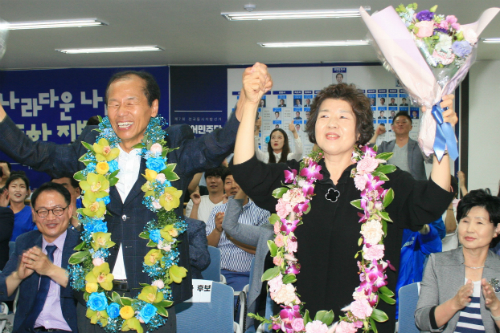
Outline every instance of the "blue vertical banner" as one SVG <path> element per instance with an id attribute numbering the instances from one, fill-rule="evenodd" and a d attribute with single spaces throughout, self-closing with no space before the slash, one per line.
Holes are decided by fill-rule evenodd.
<path id="1" fill-rule="evenodd" d="M 228 118 L 227 112 L 228 108 L 227 83 L 227 67 L 223 66 L 170 66 L 171 100 L 171 124 L 189 124 L 194 132 L 195 136 L 200 136 L 204 134 L 209 133 L 225 124 Z"/>
<path id="2" fill-rule="evenodd" d="M 85 127 L 88 119 L 95 115 L 105 116 L 105 90 L 110 77 L 117 72 L 128 70 L 144 70 L 152 74 L 156 79 L 160 87 L 161 95 L 159 106 L 159 114 L 169 119 L 169 67 L 161 67 L 133 68 L 102 68 L 6 71 L 0 72 L 0 103 L 11 119 L 17 124 L 20 129 L 34 141 L 43 141 L 67 144 L 75 141 Z M 31 187 L 36 188 L 44 182 L 50 180 L 48 175 L 14 163 L 13 170 L 24 170 L 31 181 Z M 15 162 L 0 151 L 0 160 Z"/>

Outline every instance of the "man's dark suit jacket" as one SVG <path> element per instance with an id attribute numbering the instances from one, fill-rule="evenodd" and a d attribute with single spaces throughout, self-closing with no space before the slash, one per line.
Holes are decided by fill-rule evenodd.
<path id="1" fill-rule="evenodd" d="M 9 242 L 12 234 L 14 222 L 14 213 L 10 208 L 6 207 L 0 207 L 0 271 L 2 271 L 9 258 Z"/>
<path id="2" fill-rule="evenodd" d="M 0 301 L 13 300 L 15 296 L 15 292 L 9 297 L 7 296 L 6 279 L 13 271 L 17 270 L 19 257 L 25 251 L 35 246 L 42 247 L 42 234 L 37 230 L 33 230 L 19 236 L 16 240 L 15 252 L 10 258 L 0 276 Z M 32 310 L 35 302 L 35 296 L 38 290 L 40 275 L 35 272 L 23 280 L 19 286 L 19 293 L 18 306 L 15 314 L 13 332 L 29 332 L 27 328 L 22 326 Z M 61 307 L 63 316 L 73 332 L 78 332 L 77 328 L 76 309 L 77 300 L 74 297 L 73 291 L 68 282 L 67 288 L 61 286 L 60 295 Z M 68 228 L 61 261 L 61 267 L 67 269 L 69 258 L 74 251 L 74 247 L 79 244 L 79 232 L 73 229 Z"/>
<path id="3" fill-rule="evenodd" d="M 146 168 L 145 159 L 142 160 L 138 179 L 123 203 L 115 186 L 111 187 L 109 194 L 111 201 L 107 208 L 111 216 L 106 216 L 108 232 L 112 233 L 112 239 L 117 245 L 110 249 L 110 256 L 108 261 L 112 270 L 115 264 L 119 247 L 122 243 L 126 275 L 131 293 L 134 298 L 140 291 L 140 283 L 153 283 L 147 274 L 142 271 L 144 257 L 149 250 L 146 246 L 148 241 L 138 237 L 147 222 L 156 218 L 156 214 L 145 207 L 142 202 L 144 194 L 140 187 L 147 181 L 143 176 Z M 185 191 L 194 174 L 220 165 L 225 157 L 234 150 L 234 144 L 239 122 L 233 114 L 223 129 L 218 129 L 195 140 L 191 128 L 187 125 L 177 125 L 167 128 L 167 142 L 169 147 L 178 148 L 167 155 L 168 163 L 177 163 L 175 171 L 181 178 L 171 184 L 178 189 Z M 87 126 L 77 140 L 69 145 L 58 145 L 46 142 L 34 142 L 20 131 L 10 118 L 6 117 L 0 124 L 0 149 L 15 160 L 23 164 L 28 165 L 39 171 L 45 172 L 55 178 L 59 178 L 68 173 L 74 173 L 85 168 L 78 160 L 87 150 L 80 142 L 94 143 L 99 133 L 91 130 L 98 126 Z M 173 302 L 181 302 L 192 297 L 192 286 L 187 233 L 183 233 L 179 238 L 179 265 L 188 269 L 188 274 L 181 284 L 172 283 Z M 177 216 L 182 216 L 182 205 L 176 209 Z"/>

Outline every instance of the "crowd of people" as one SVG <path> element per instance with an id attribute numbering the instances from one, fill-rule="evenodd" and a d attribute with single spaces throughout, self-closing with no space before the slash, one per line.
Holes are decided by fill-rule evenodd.
<path id="1" fill-rule="evenodd" d="M 234 113 L 223 128 L 195 139 L 188 125 L 171 126 L 167 130 L 167 146 L 178 149 L 167 152 L 168 163 L 177 163 L 175 171 L 179 177 L 171 185 L 184 192 L 187 204 L 173 209 L 187 224 L 187 233 L 178 236 L 179 265 L 187 268 L 186 277 L 179 283 L 172 283 L 172 300 L 176 303 L 189 299 L 192 294 L 191 278 L 198 278 L 211 261 L 207 246 L 218 247 L 221 253 L 221 268 L 227 284 L 240 292 L 249 282 L 248 312 L 263 314 L 268 290 L 259 278 L 263 272 L 277 264 L 268 245 L 279 232 L 269 221 L 270 215 L 287 209 L 272 193 L 289 181 L 286 171 L 301 169 L 302 143 L 294 125 L 290 123 L 291 139 L 282 129 L 274 129 L 269 136 L 267 153 L 262 152 L 255 142 L 261 126 L 256 114 L 264 94 L 271 89 L 273 83 L 265 65 L 257 63 L 243 73 L 243 87 Z M 466 191 L 464 173 L 458 173 L 458 180 L 451 175 L 449 158 L 425 160 L 417 143 L 409 137 L 414 117 L 400 111 L 394 117 L 391 127 L 396 138 L 378 146 L 378 153 L 394 153 L 389 162 L 397 167 L 383 186 L 394 191 L 394 201 L 385 209 L 394 222 L 387 225 L 384 238 L 385 256 L 396 269 L 387 271 L 388 288 L 396 292 L 405 285 L 422 280 L 422 289 L 415 318 L 420 330 L 452 332 L 473 325 L 471 332 L 492 332 L 500 328 L 500 302 L 495 293 L 500 290 L 500 258 L 494 248 L 500 228 L 500 199 L 483 190 Z M 0 301 L 10 301 L 19 293 L 14 325 L 14 332 L 104 332 L 103 328 L 88 319 L 88 304 L 81 294 L 73 293 L 68 276 L 68 261 L 83 232 L 78 210 L 85 207 L 81 188 L 73 175 L 84 167 L 78 160 L 86 151 L 81 141 L 93 144 L 96 139 L 95 125 L 88 125 L 75 143 L 63 146 L 32 141 L 21 132 L 0 106 L 0 149 L 18 162 L 49 174 L 52 180 L 31 192 L 30 181 L 23 172 L 13 170 L 10 163 L 0 160 Z M 343 74 L 337 74 L 337 83 L 322 89 L 311 102 L 309 118 L 305 130 L 310 140 L 321 153 L 309 208 L 302 213 L 287 211 L 305 224 L 294 230 L 295 254 L 286 260 L 300 262 L 294 288 L 313 319 L 315 312 L 332 309 L 337 316 L 352 300 L 353 292 L 359 283 L 358 268 L 354 259 L 360 234 L 358 209 L 349 203 L 360 198 L 359 185 L 351 174 L 357 165 L 353 157 L 359 146 L 373 147 L 378 136 L 386 131 L 385 125 L 374 129 L 370 100 L 354 86 L 342 82 Z M 146 163 L 134 146 L 142 140 L 150 119 L 157 116 L 161 93 L 154 78 L 146 72 L 127 71 L 114 74 L 105 91 L 110 126 L 120 140 L 117 154 L 118 182 L 109 188 L 107 227 L 116 245 L 109 249 L 109 268 L 114 279 L 113 286 L 129 297 L 136 297 L 141 283 L 152 283 L 142 267 L 148 241 L 138 236 L 147 222 L 157 215 L 143 204 L 144 171 Z M 380 302 L 378 308 L 386 312 L 390 320 L 377 324 L 378 332 L 394 332 L 397 318 L 396 307 Z M 453 96 L 444 96 L 442 103 L 444 120 L 454 125 L 458 120 L 453 108 Z M 158 332 L 176 332 L 176 308 L 170 307 L 167 323 L 158 328 Z M 426 175 L 424 162 L 433 163 L 430 176 Z M 246 321 L 247 329 L 259 324 L 250 317 Z M 15 243 L 13 253 L 9 258 L 9 245 Z M 290 140 L 294 142 L 295 152 L 291 153 Z M 234 152 L 228 166 L 226 157 Z M 276 303 L 274 314 L 281 309 Z"/>

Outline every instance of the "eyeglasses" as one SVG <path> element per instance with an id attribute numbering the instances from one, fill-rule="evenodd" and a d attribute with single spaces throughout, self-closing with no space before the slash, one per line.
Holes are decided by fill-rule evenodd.
<path id="1" fill-rule="evenodd" d="M 58 207 L 51 209 L 40 209 L 35 211 L 40 218 L 44 218 L 48 217 L 50 211 L 51 212 L 52 212 L 54 216 L 62 216 L 64 212 L 69 206 L 69 205 L 63 208 L 59 207 Z"/>

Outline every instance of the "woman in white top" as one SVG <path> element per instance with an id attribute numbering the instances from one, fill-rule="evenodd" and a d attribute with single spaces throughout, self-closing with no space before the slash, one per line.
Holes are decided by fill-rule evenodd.
<path id="1" fill-rule="evenodd" d="M 289 123 L 289 130 L 294 134 L 295 149 L 295 153 L 290 152 L 288 137 L 285 131 L 279 128 L 273 130 L 270 135 L 270 139 L 268 143 L 268 153 L 262 152 L 258 147 L 258 135 L 261 123 L 260 119 L 256 122 L 255 139 L 255 152 L 257 158 L 265 163 L 283 163 L 289 160 L 295 159 L 296 160 L 301 160 L 303 152 L 302 144 L 301 140 L 293 123 Z"/>

